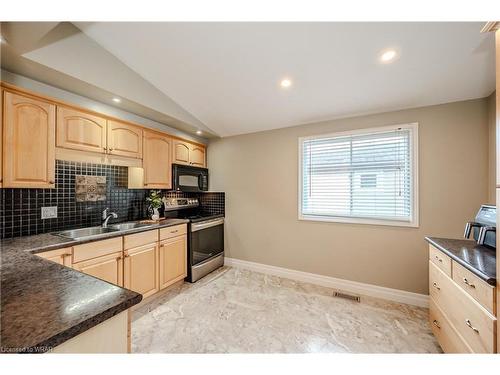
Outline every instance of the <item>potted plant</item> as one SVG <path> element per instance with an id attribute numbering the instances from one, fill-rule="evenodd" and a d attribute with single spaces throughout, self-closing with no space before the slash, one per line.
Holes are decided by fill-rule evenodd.
<path id="1" fill-rule="evenodd" d="M 148 211 L 150 215 L 152 220 L 158 220 L 160 215 L 158 209 L 162 206 L 162 202 L 161 191 L 159 190 L 151 190 L 149 195 L 146 199 L 149 205 L 148 207 Z"/>

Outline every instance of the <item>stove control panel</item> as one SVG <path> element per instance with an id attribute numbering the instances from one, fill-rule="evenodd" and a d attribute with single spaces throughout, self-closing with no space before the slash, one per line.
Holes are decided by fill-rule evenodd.
<path id="1" fill-rule="evenodd" d="M 195 207 L 199 206 L 199 202 L 197 198 L 168 198 L 164 197 L 162 200 L 166 211 L 170 211 L 189 208 Z"/>

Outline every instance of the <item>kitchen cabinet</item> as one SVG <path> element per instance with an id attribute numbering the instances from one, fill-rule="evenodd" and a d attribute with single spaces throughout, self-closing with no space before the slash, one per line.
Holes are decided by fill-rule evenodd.
<path id="1" fill-rule="evenodd" d="M 174 140 L 173 153 L 173 163 L 180 164 L 195 166 L 200 167 L 206 167 L 206 151 L 204 146 L 199 145 L 184 141 L 178 140 Z"/>
<path id="2" fill-rule="evenodd" d="M 72 259 L 71 261 L 72 253 L 72 247 L 68 248 L 65 248 L 48 251 L 36 254 L 38 256 L 45 259 L 68 267 L 72 267 Z"/>
<path id="3" fill-rule="evenodd" d="M 160 242 L 159 253 L 159 261 L 160 289 L 163 289 L 176 282 L 184 279 L 187 275 L 187 239 L 186 235 L 182 235 L 170 238 Z"/>
<path id="4" fill-rule="evenodd" d="M 108 282 L 119 286 L 123 286 L 123 255 L 121 251 L 113 253 L 73 264 L 73 268 L 79 271 L 98 278 Z"/>
<path id="5" fill-rule="evenodd" d="M 2 170 L 3 170 L 2 160 L 3 156 L 2 148 L 3 140 L 3 99 L 4 91 L 0 89 L 0 188 L 2 188 L 3 180 Z"/>
<path id="6" fill-rule="evenodd" d="M 55 139 L 56 109 L 55 105 L 45 101 L 26 96 L 5 91 L 4 96 L 3 109 L 4 113 L 3 146 L 3 188 L 55 188 Z"/>
<path id="7" fill-rule="evenodd" d="M 150 131 L 144 131 L 143 138 L 143 158 L 144 180 L 144 187 L 150 189 L 171 189 L 172 185 L 171 172 L 171 163 L 172 142 L 170 138 L 161 133 Z"/>
<path id="8" fill-rule="evenodd" d="M 141 128 L 136 126 L 116 121 L 109 120 L 107 123 L 107 150 L 108 154 L 136 158 L 141 159 L 143 150 L 143 132 Z"/>
<path id="9" fill-rule="evenodd" d="M 141 294 L 145 298 L 159 291 L 159 279 L 158 274 L 159 270 L 158 259 L 158 243 L 153 243 L 124 251 L 124 287 Z"/>
<path id="10" fill-rule="evenodd" d="M 429 318 L 432 329 L 441 346 L 445 352 L 495 353 L 497 349 L 497 341 L 496 337 L 497 319 L 491 312 L 495 303 L 494 296 L 495 292 L 494 287 L 476 277 L 450 257 L 431 245 L 429 249 L 429 285 L 430 305 Z"/>
<path id="11" fill-rule="evenodd" d="M 76 150 L 102 153 L 106 153 L 106 119 L 95 115 L 74 109 L 58 106 L 57 111 L 57 146 L 63 148 Z"/>

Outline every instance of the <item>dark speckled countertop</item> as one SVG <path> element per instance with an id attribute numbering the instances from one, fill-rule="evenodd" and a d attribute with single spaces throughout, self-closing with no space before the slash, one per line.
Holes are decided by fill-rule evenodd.
<path id="1" fill-rule="evenodd" d="M 0 241 L 0 284 L 1 296 L 0 325 L 0 352 L 44 352 L 62 343 L 116 315 L 141 301 L 142 296 L 137 293 L 35 256 L 36 253 L 83 243 L 185 223 L 189 221 L 178 219 L 169 219 L 154 225 L 131 230 L 109 233 L 96 239 L 72 240 L 49 234 L 7 239 Z"/>
<path id="2" fill-rule="evenodd" d="M 430 237 L 426 237 L 426 240 L 431 244 L 449 256 L 489 284 L 496 285 L 496 251 L 488 247 L 476 244 L 476 241 L 463 239 L 454 239 Z"/>

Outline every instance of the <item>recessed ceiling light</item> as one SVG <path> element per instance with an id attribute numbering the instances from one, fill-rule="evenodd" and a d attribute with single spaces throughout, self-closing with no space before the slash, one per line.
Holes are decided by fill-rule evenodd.
<path id="1" fill-rule="evenodd" d="M 380 61 L 384 63 L 387 63 L 392 61 L 397 57 L 397 53 L 395 50 L 391 49 L 384 51 L 380 56 Z"/>
<path id="2" fill-rule="evenodd" d="M 288 88 L 292 85 L 292 81 L 290 79 L 286 78 L 284 79 L 280 82 L 280 86 L 283 88 Z"/>
<path id="3" fill-rule="evenodd" d="M 196 133 L 197 135 L 201 135 L 202 133 L 202 131 L 201 130 L 197 130 Z"/>
<path id="4" fill-rule="evenodd" d="M 117 97 L 114 97 L 112 100 L 116 103 L 120 103 L 121 101 L 121 99 Z"/>

